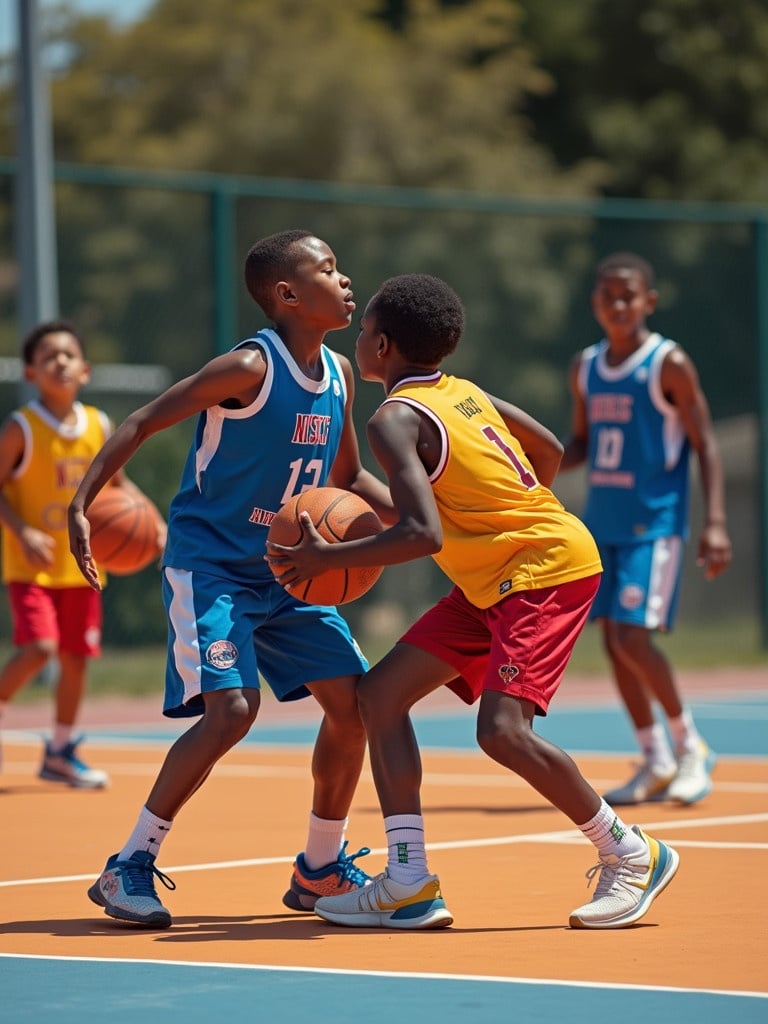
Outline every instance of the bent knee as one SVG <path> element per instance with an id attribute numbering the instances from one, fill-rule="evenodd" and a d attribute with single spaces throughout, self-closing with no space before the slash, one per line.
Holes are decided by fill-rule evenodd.
<path id="1" fill-rule="evenodd" d="M 260 704 L 259 690 L 229 689 L 205 695 L 205 724 L 216 729 L 221 736 L 236 741 L 242 738 L 256 719 Z"/>

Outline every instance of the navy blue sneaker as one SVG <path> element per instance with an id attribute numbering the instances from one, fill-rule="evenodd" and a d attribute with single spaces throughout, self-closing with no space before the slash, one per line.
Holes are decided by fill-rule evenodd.
<path id="1" fill-rule="evenodd" d="M 309 912 L 313 911 L 317 899 L 322 896 L 340 895 L 368 885 L 371 880 L 370 876 L 354 864 L 354 860 L 370 853 L 370 849 L 366 847 L 360 849 L 357 853 L 347 856 L 345 852 L 348 845 L 345 841 L 336 861 L 314 871 L 307 867 L 303 853 L 297 855 L 289 889 L 283 897 L 283 904 L 292 910 Z"/>
<path id="2" fill-rule="evenodd" d="M 76 747 L 82 742 L 83 736 L 68 744 L 60 751 L 53 751 L 50 743 L 46 743 L 42 765 L 38 774 L 40 779 L 47 781 L 61 783 L 77 788 L 95 789 L 106 787 L 110 781 L 106 772 L 88 767 L 76 754 Z"/>
<path id="3" fill-rule="evenodd" d="M 161 903 L 155 889 L 154 876 L 158 877 L 165 887 L 173 891 L 176 887 L 172 880 L 156 868 L 154 855 L 144 851 L 135 851 L 127 860 L 118 861 L 118 853 L 111 856 L 98 880 L 88 890 L 88 897 L 96 904 L 104 908 L 106 914 L 114 918 L 154 928 L 168 928 L 172 922 L 171 914 Z"/>

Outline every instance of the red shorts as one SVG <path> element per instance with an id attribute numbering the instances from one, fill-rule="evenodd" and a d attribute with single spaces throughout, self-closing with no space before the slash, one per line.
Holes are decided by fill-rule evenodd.
<path id="1" fill-rule="evenodd" d="M 55 640 L 59 651 L 77 656 L 96 657 L 101 654 L 102 594 L 90 587 L 52 588 L 24 582 L 9 582 L 8 591 L 14 628 L 13 639 L 14 646 L 21 647 L 43 640 Z"/>
<path id="2" fill-rule="evenodd" d="M 457 587 L 418 620 L 402 637 L 401 641 L 427 651 L 456 669 L 458 677 L 446 685 L 470 705 L 486 690 L 499 691 L 534 702 L 537 714 L 544 715 L 561 681 L 577 638 L 582 630 L 600 583 L 600 573 L 589 577 L 544 589 L 515 592 L 489 608 L 481 609 L 471 604 Z"/>

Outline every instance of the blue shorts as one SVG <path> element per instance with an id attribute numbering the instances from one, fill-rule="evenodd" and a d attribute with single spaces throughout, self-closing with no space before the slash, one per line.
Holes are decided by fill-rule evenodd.
<path id="1" fill-rule="evenodd" d="M 344 620 L 335 608 L 301 603 L 274 581 L 252 586 L 211 575 L 166 567 L 163 571 L 163 594 L 169 626 L 164 715 L 171 718 L 196 716 L 204 712 L 203 693 L 227 689 L 260 688 L 260 673 L 280 702 L 309 697 L 306 683 L 364 673 L 369 666 Z"/>
<path id="2" fill-rule="evenodd" d="M 674 536 L 625 545 L 605 545 L 597 542 L 603 566 L 602 580 L 590 614 L 590 619 L 603 618 L 652 630 L 670 631 L 673 626 L 680 592 L 685 544 L 681 537 Z"/>

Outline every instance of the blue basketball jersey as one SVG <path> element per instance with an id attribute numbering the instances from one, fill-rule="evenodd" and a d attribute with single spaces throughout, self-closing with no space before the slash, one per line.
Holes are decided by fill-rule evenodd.
<path id="1" fill-rule="evenodd" d="M 247 408 L 229 409 L 218 405 L 201 413 L 194 438 L 182 475 L 180 487 L 170 506 L 164 565 L 255 583 L 274 580 L 265 558 L 267 530 L 280 507 L 295 494 L 325 484 L 339 447 L 345 415 L 346 383 L 337 356 L 324 345 L 322 349 L 323 377 L 317 381 L 305 376 L 276 332 L 266 328 L 240 346 L 256 342 L 263 349 L 267 370 L 259 397 Z"/>
<path id="2" fill-rule="evenodd" d="M 686 537 L 688 528 L 689 444 L 677 410 L 663 395 L 660 382 L 663 359 L 675 346 L 674 342 L 653 333 L 637 351 L 617 366 L 609 365 L 606 358 L 609 343 L 605 340 L 584 350 L 579 371 L 579 387 L 585 401 L 588 424 L 588 496 L 583 518 L 597 540 L 602 543 L 623 544 L 675 535 Z"/>

